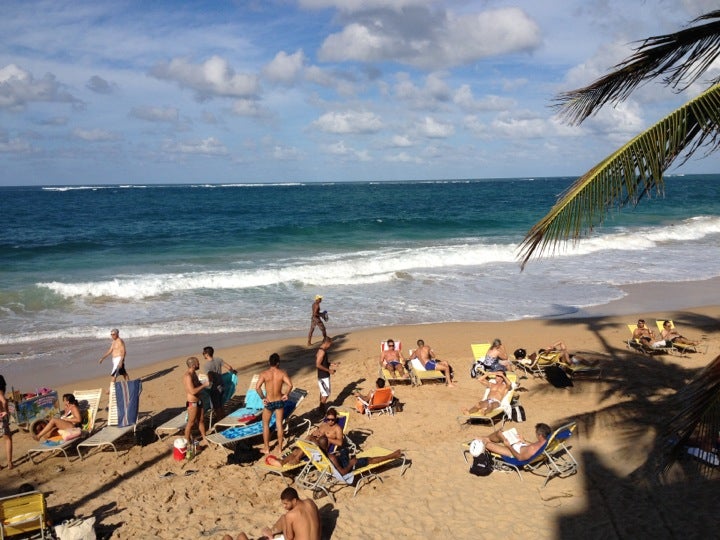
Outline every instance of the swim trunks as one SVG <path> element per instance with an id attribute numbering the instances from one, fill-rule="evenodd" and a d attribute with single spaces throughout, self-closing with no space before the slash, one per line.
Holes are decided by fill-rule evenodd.
<path id="1" fill-rule="evenodd" d="M 436 362 L 432 360 L 430 360 L 424 364 L 426 365 L 424 366 L 427 371 L 435 370 L 436 368 Z"/>
<path id="2" fill-rule="evenodd" d="M 331 388 L 330 381 L 330 376 L 325 378 L 318 378 L 318 385 L 321 397 L 329 397 Z"/>
<path id="3" fill-rule="evenodd" d="M 365 467 L 367 466 L 369 462 L 368 458 L 363 457 L 357 459 L 354 469 Z"/>
<path id="4" fill-rule="evenodd" d="M 186 401 L 186 407 L 188 408 L 201 406 L 203 401 L 199 400 L 195 402 Z"/>
<path id="5" fill-rule="evenodd" d="M 270 411 L 274 411 L 278 409 L 280 409 L 284 407 L 284 401 L 282 400 L 277 400 L 279 401 L 274 401 L 266 403 L 264 407 Z"/>
<path id="6" fill-rule="evenodd" d="M 127 371 L 125 370 L 124 361 L 122 366 L 118 368 L 118 366 L 122 360 L 122 357 L 118 356 L 112 358 L 113 364 L 111 375 L 114 377 L 118 375 L 127 376 Z"/>
<path id="7" fill-rule="evenodd" d="M 401 363 L 398 361 L 395 360 L 391 361 L 387 361 L 386 364 L 385 362 L 386 366 L 400 366 Z"/>
<path id="8" fill-rule="evenodd" d="M 522 448 L 530 445 L 521 441 L 518 441 L 512 445 L 512 447 L 518 454 Z"/>

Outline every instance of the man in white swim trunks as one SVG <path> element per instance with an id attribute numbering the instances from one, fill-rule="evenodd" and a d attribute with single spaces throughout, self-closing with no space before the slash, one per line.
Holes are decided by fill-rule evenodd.
<path id="1" fill-rule="evenodd" d="M 487 396 L 471 408 L 461 410 L 465 414 L 471 414 L 480 411 L 484 414 L 492 410 L 496 409 L 511 388 L 511 383 L 501 370 L 496 372 L 486 372 L 477 380 L 484 386 L 489 389 Z"/>
<path id="2" fill-rule="evenodd" d="M 110 333 L 112 340 L 111 346 L 105 354 L 99 360 L 98 364 L 101 364 L 105 358 L 112 355 L 113 365 L 111 375 L 113 384 L 115 382 L 118 375 L 123 376 L 126 381 L 130 379 L 125 368 L 125 363 L 126 349 L 124 341 L 119 336 L 119 329 L 113 328 Z"/>
<path id="3" fill-rule="evenodd" d="M 552 432 L 552 429 L 546 424 L 542 423 L 538 423 L 535 427 L 536 436 L 538 440 L 532 444 L 521 437 L 520 440 L 511 444 L 503 433 L 502 429 L 494 432 L 487 437 L 482 438 L 486 449 L 491 452 L 509 457 L 513 457 L 519 460 L 524 461 L 530 458 L 538 452 L 543 446 Z"/>

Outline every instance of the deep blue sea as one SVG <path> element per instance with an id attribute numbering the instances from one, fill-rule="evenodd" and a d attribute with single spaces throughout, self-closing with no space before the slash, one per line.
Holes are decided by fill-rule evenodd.
<path id="1" fill-rule="evenodd" d="M 717 259 L 720 242 L 720 174 L 668 177 L 665 197 L 646 200 L 636 209 L 615 210 L 592 236 L 550 258 L 532 262 L 520 273 L 515 250 L 529 228 L 545 213 L 574 178 L 530 178 L 455 181 L 201 185 L 148 185 L 0 188 L 3 225 L 0 234 L 0 345 L 25 349 L 23 344 L 48 340 L 107 339 L 110 327 L 120 327 L 124 338 L 200 334 L 305 333 L 313 296 L 322 293 L 332 329 L 444 321 L 498 320 L 558 316 L 622 297 L 619 285 L 652 281 L 700 280 L 720 275 Z"/>

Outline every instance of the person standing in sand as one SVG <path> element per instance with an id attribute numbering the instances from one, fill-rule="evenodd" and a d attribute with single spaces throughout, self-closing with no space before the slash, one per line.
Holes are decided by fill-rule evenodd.
<path id="1" fill-rule="evenodd" d="M 6 456 L 8 463 L 8 469 L 13 469 L 13 459 L 12 461 L 13 447 L 12 434 L 10 430 L 9 421 L 9 409 L 7 399 L 5 395 L 6 389 L 6 382 L 3 376 L 0 374 L 0 435 L 5 441 Z"/>
<path id="2" fill-rule="evenodd" d="M 279 368 L 280 356 L 276 353 L 272 353 L 268 360 L 270 367 L 260 374 L 256 387 L 256 391 L 263 399 L 264 407 L 262 413 L 264 454 L 270 454 L 269 442 L 270 438 L 270 430 L 269 423 L 273 413 L 275 414 L 278 443 L 278 452 L 282 452 L 283 440 L 283 431 L 282 424 L 284 412 L 284 406 L 293 387 L 291 380 L 287 373 Z M 262 394 L 262 385 L 265 385 L 265 395 Z M 282 392 L 285 385 L 286 391 Z"/>
<path id="3" fill-rule="evenodd" d="M 430 346 L 426 345 L 422 339 L 418 339 L 417 344 L 418 348 L 414 352 L 409 358 L 408 361 L 417 358 L 422 363 L 426 370 L 430 371 L 435 370 L 441 371 L 445 375 L 446 381 L 448 387 L 455 387 L 452 381 L 452 369 L 447 362 L 438 360 Z"/>
<path id="4" fill-rule="evenodd" d="M 110 333 L 112 340 L 111 346 L 105 354 L 99 360 L 98 364 L 101 364 L 106 357 L 112 356 L 113 365 L 111 373 L 112 383 L 115 383 L 118 375 L 123 376 L 126 381 L 130 379 L 125 367 L 126 347 L 124 341 L 119 336 L 119 329 L 113 328 Z"/>
<path id="5" fill-rule="evenodd" d="M 327 317 L 327 311 L 320 312 L 320 304 L 323 298 L 321 295 L 316 295 L 314 302 L 312 305 L 311 319 L 310 332 L 309 330 L 307 345 L 310 346 L 311 344 L 312 335 L 316 327 L 320 328 L 324 339 L 327 338 L 326 328 L 322 319 Z"/>
<path id="6" fill-rule="evenodd" d="M 184 387 L 186 394 L 186 405 L 188 417 L 184 434 L 185 438 L 188 442 L 192 441 L 192 430 L 197 423 L 197 425 L 203 440 L 203 445 L 207 445 L 205 424 L 204 423 L 204 410 L 202 402 L 198 395 L 201 391 L 209 386 L 210 382 L 201 383 L 197 375 L 197 371 L 200 367 L 200 363 L 197 357 L 190 357 L 186 359 L 187 370 L 184 375 L 183 380 Z"/>
<path id="7" fill-rule="evenodd" d="M 332 339 L 326 336 L 316 354 L 316 362 L 318 385 L 320 394 L 319 403 L 319 407 L 320 415 L 324 417 L 326 413 L 328 399 L 331 389 L 330 376 L 336 372 L 337 363 L 331 363 L 327 352 L 332 344 Z"/>
<path id="8" fill-rule="evenodd" d="M 287 486 L 282 492 L 280 496 L 285 512 L 272 527 L 264 527 L 261 539 L 271 540 L 277 535 L 282 534 L 286 540 L 320 540 L 322 536 L 322 527 L 318 508 L 312 499 L 300 499 L 296 489 Z M 243 532 L 237 536 L 235 540 L 249 540 L 248 536 Z M 225 535 L 222 540 L 233 540 L 230 535 Z"/>
<path id="9" fill-rule="evenodd" d="M 232 373 L 234 370 L 232 366 L 219 357 L 214 357 L 214 348 L 210 346 L 203 347 L 202 355 L 206 362 L 202 365 L 202 370 L 210 383 L 209 393 L 214 414 L 213 422 L 217 422 L 225 416 L 224 413 L 222 397 L 224 389 L 222 385 L 222 375 L 223 367 Z"/>

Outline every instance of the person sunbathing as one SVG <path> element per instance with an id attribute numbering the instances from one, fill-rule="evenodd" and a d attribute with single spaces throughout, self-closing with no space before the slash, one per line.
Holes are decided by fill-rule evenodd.
<path id="1" fill-rule="evenodd" d="M 665 320 L 663 323 L 663 329 L 661 332 L 661 337 L 669 344 L 677 344 L 695 346 L 699 345 L 699 341 L 693 341 L 686 338 L 677 332 L 673 325 L 671 321 Z"/>
<path id="2" fill-rule="evenodd" d="M 422 339 L 418 339 L 417 344 L 418 348 L 413 353 L 409 360 L 418 359 L 427 371 L 437 370 L 444 374 L 446 381 L 447 387 L 456 387 L 453 383 L 453 370 L 448 362 L 439 360 L 430 346 L 426 345 Z"/>
<path id="3" fill-rule="evenodd" d="M 492 433 L 487 437 L 482 438 L 485 448 L 491 452 L 524 461 L 530 458 L 538 452 L 543 446 L 552 433 L 552 429 L 547 424 L 539 423 L 535 427 L 535 433 L 537 438 L 536 442 L 530 443 L 523 438 L 518 436 L 517 440 L 509 440 L 502 430 L 498 430 Z"/>
<path id="4" fill-rule="evenodd" d="M 407 378 L 408 376 L 405 371 L 403 365 L 405 360 L 402 355 L 401 351 L 397 350 L 393 339 L 387 339 L 386 344 L 387 350 L 383 350 L 380 357 L 380 362 L 381 366 L 389 371 L 394 378 Z"/>
<path id="5" fill-rule="evenodd" d="M 510 390 L 512 386 L 510 382 L 501 370 L 496 372 L 486 372 L 478 378 L 479 382 L 489 389 L 487 396 L 471 408 L 462 409 L 463 414 L 472 414 L 478 412 L 484 414 L 497 408 L 501 404 L 502 400 Z"/>
<path id="6" fill-rule="evenodd" d="M 653 344 L 656 340 L 654 331 L 647 327 L 646 323 L 644 319 L 639 319 L 637 322 L 637 326 L 633 333 L 633 338 L 639 342 L 642 345 L 649 348 L 653 348 Z"/>
<path id="7" fill-rule="evenodd" d="M 336 409 L 330 408 L 327 412 L 324 422 L 317 427 L 307 438 L 308 441 L 317 443 L 320 438 L 324 437 L 333 445 L 337 448 L 344 446 L 344 433 L 337 421 L 338 414 Z M 265 458 L 265 463 L 271 466 L 293 465 L 299 463 L 303 458 L 304 454 L 300 448 L 296 447 L 284 456 L 280 457 L 269 455 Z"/>
<path id="8" fill-rule="evenodd" d="M 486 371 L 495 372 L 502 371 L 504 372 L 508 370 L 514 371 L 514 366 L 508 358 L 507 351 L 499 338 L 493 339 L 493 341 L 482 362 L 485 367 Z"/>
<path id="9" fill-rule="evenodd" d="M 37 434 L 32 436 L 37 442 L 42 438 L 47 438 L 53 436 L 58 430 L 62 429 L 67 430 L 81 427 L 82 423 L 82 415 L 77 401 L 73 394 L 64 394 L 62 398 L 65 406 L 63 415 L 59 418 L 52 418 L 44 428 Z"/>
<path id="10" fill-rule="evenodd" d="M 597 365 L 598 361 L 590 361 L 569 353 L 568 348 L 564 341 L 559 340 L 543 348 L 539 349 L 539 354 L 558 353 L 558 358 L 560 362 L 570 367 L 578 365 L 593 366 Z"/>
<path id="11" fill-rule="evenodd" d="M 402 456 L 402 451 L 399 449 L 387 455 L 370 457 L 362 457 L 350 456 L 348 450 L 344 448 L 340 449 L 337 453 L 328 454 L 328 438 L 322 435 L 317 442 L 318 446 L 332 463 L 338 472 L 343 476 L 353 471 L 357 468 L 361 468 L 369 465 L 397 459 Z"/>

